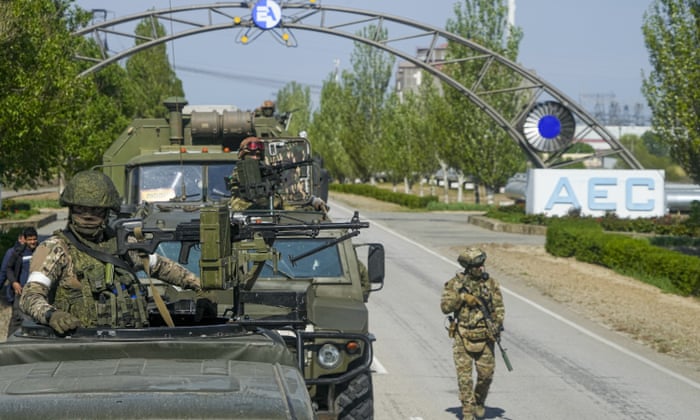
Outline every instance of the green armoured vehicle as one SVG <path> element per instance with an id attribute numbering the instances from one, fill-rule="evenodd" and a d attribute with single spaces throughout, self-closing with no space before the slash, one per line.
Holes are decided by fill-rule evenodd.
<path id="1" fill-rule="evenodd" d="M 275 114 L 274 105 L 266 101 L 260 109 L 250 112 L 227 109 L 187 108 L 183 99 L 174 98 L 166 103 L 171 112 L 167 119 L 135 120 L 105 153 L 102 169 L 114 182 L 124 198 L 121 218 L 113 226 L 122 236 L 138 239 L 130 246 L 171 257 L 201 276 L 209 298 L 217 303 L 216 316 L 201 318 L 195 294 L 153 281 L 158 296 L 162 296 L 176 329 L 239 327 L 248 333 L 262 331 L 269 336 L 281 336 L 304 379 L 314 410 L 321 418 L 368 419 L 373 418 L 373 397 L 371 371 L 373 337 L 370 332 L 366 302 L 371 291 L 382 289 L 384 274 L 384 248 L 379 244 L 354 244 L 351 240 L 369 225 L 357 216 L 347 222 L 333 222 L 325 212 L 312 210 L 304 206 L 313 195 L 327 199 L 327 177 L 318 162 L 312 158 L 310 142 L 304 137 L 290 136 L 285 130 L 285 117 Z M 231 196 L 229 178 L 237 164 L 237 149 L 241 141 L 249 135 L 260 137 L 265 143 L 265 167 L 271 170 L 252 180 L 251 189 L 285 197 L 285 210 L 260 210 L 234 211 L 228 206 Z M 151 325 L 159 329 L 168 327 L 154 302 L 151 306 Z"/>
<path id="2" fill-rule="evenodd" d="M 133 212 L 136 207 L 144 203 L 157 203 L 161 206 L 189 209 L 208 203 L 214 203 L 231 198 L 225 180 L 232 172 L 236 162 L 238 146 L 247 136 L 255 136 L 269 141 L 271 151 L 281 154 L 284 150 L 274 146 L 294 142 L 309 142 L 304 138 L 290 135 L 287 131 L 288 115 L 277 115 L 273 101 L 264 101 L 261 107 L 253 111 L 244 111 L 228 106 L 188 106 L 185 98 L 173 97 L 163 102 L 170 112 L 168 118 L 146 119 L 135 119 L 113 143 L 103 155 L 102 171 L 113 180 L 127 207 L 126 212 Z M 327 175 L 318 162 L 311 167 L 302 169 L 308 172 L 308 181 L 314 195 L 327 199 Z"/>
<path id="3" fill-rule="evenodd" d="M 69 337 L 57 338 L 50 327 L 25 322 L 20 331 L 0 346 L 0 408 L 3 418 L 100 419 L 190 419 L 194 418 L 301 419 L 309 420 L 317 418 L 296 359 L 281 335 L 267 329 L 224 323 L 196 323 L 175 327 L 152 327 L 141 329 L 80 328 Z"/>

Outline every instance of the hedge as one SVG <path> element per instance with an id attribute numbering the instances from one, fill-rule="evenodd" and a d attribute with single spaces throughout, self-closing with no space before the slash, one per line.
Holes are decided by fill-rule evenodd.
<path id="1" fill-rule="evenodd" d="M 690 255 L 686 255 L 652 245 L 647 238 L 637 238 L 618 234 L 606 233 L 597 225 L 562 221 L 548 226 L 545 248 L 554 256 L 573 257 L 580 261 L 597 264 L 624 273 L 631 274 L 653 284 L 664 283 L 670 284 L 674 292 L 685 296 L 689 295 L 700 296 L 700 258 Z"/>

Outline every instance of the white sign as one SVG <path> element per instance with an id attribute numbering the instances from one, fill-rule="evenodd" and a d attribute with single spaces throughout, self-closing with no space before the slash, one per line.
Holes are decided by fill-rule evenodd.
<path id="1" fill-rule="evenodd" d="M 550 169 L 532 169 L 528 172 L 526 214 L 544 214 L 548 216 L 564 216 L 574 209 L 580 209 L 581 215 L 592 216 L 602 216 L 608 213 L 613 213 L 622 218 L 660 217 L 665 214 L 664 172 L 660 170 L 594 170 L 590 169 L 574 170 Z"/>
<path id="2" fill-rule="evenodd" d="M 282 18 L 280 6 L 274 1 L 270 0 L 259 0 L 254 6 L 252 10 L 252 18 L 256 26 L 257 26 L 261 29 L 265 30 L 273 28 L 278 25 Z"/>

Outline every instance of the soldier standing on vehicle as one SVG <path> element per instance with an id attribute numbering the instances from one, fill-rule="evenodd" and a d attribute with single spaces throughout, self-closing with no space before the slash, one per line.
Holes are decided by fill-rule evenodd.
<path id="1" fill-rule="evenodd" d="M 458 261 L 465 270 L 458 273 L 445 284 L 441 300 L 441 309 L 444 314 L 454 314 L 450 319 L 450 336 L 454 338 L 453 352 L 464 419 L 481 418 L 485 413 L 485 402 L 493 377 L 495 366 L 494 348 L 498 334 L 502 329 L 505 311 L 499 284 L 484 271 L 486 254 L 478 248 L 468 248 L 459 254 Z M 472 374 L 474 365 L 477 377 L 475 387 Z"/>
<path id="2" fill-rule="evenodd" d="M 251 169 L 251 167 L 241 161 L 248 161 L 253 160 L 260 163 L 252 169 L 257 170 L 263 165 L 265 147 L 265 143 L 259 138 L 250 136 L 244 139 L 240 144 L 238 153 L 239 161 L 228 181 L 232 197 L 229 203 L 230 208 L 235 211 L 270 209 L 270 196 L 262 194 L 256 197 L 252 197 L 248 193 L 245 197 L 241 192 L 241 183 L 244 178 L 249 179 L 254 179 L 253 174 L 247 172 L 243 168 Z M 272 198 L 272 208 L 291 210 L 299 208 L 303 209 L 308 207 L 318 211 L 327 211 L 326 203 L 321 199 L 312 195 L 307 204 L 299 207 L 285 205 L 284 201 L 279 193 L 273 191 L 274 195 Z M 268 188 L 261 188 L 262 191 Z M 240 175 L 243 170 L 244 174 Z"/>
<path id="3" fill-rule="evenodd" d="M 243 197 L 240 190 L 241 186 L 240 183 L 243 177 L 239 174 L 243 166 L 241 162 L 245 160 L 254 160 L 260 162 L 264 159 L 264 155 L 265 143 L 259 138 L 250 136 L 244 139 L 240 144 L 238 154 L 239 162 L 230 177 L 229 181 L 232 197 L 229 204 L 231 209 L 235 211 L 241 211 L 251 209 L 267 209 L 271 206 L 269 202 L 270 197 L 266 195 L 262 195 L 251 201 L 251 197 Z M 283 208 L 282 200 L 279 196 L 275 196 L 273 202 L 273 207 L 278 210 Z M 259 168 L 260 163 L 254 170 Z"/>
<path id="4" fill-rule="evenodd" d="M 120 199 L 114 183 L 100 171 L 84 171 L 75 175 L 66 186 L 60 198 L 60 204 L 69 207 L 69 216 L 66 229 L 55 233 L 40 245 L 34 253 L 30 265 L 30 274 L 20 300 L 20 308 L 39 323 L 51 326 L 57 333 L 62 334 L 78 327 L 108 326 L 113 328 L 144 327 L 148 325 L 148 314 L 146 306 L 147 293 L 134 273 L 142 269 L 150 276 L 178 286 L 200 291 L 200 279 L 194 274 L 175 262 L 157 254 L 143 255 L 131 250 L 126 256 L 117 255 L 116 237 L 105 224 L 110 210 L 117 212 L 120 207 Z"/>

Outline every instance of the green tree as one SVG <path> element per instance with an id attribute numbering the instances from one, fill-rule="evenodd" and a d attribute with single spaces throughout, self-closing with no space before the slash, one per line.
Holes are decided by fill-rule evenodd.
<path id="1" fill-rule="evenodd" d="M 643 91 L 652 112 L 652 126 L 659 139 L 669 147 L 670 155 L 687 173 L 696 183 L 700 183 L 700 109 L 700 67 L 700 54 L 697 47 L 700 43 L 700 3 L 693 0 L 656 0 L 645 14 L 642 28 L 652 69 L 649 75 L 643 82 Z"/>
<path id="2" fill-rule="evenodd" d="M 296 135 L 303 131 L 308 131 L 311 118 L 311 104 L 310 91 L 309 87 L 305 87 L 298 83 L 293 81 L 285 85 L 277 94 L 277 108 L 278 112 L 288 114 L 290 117 L 288 131 Z"/>
<path id="3" fill-rule="evenodd" d="M 351 122 L 354 99 L 351 94 L 350 90 L 337 80 L 337 75 L 333 72 L 323 83 L 321 91 L 319 109 L 313 114 L 312 123 L 308 131 L 309 138 L 314 151 L 322 157 L 326 168 L 333 179 L 343 182 L 351 180 L 355 177 L 350 161 L 351 160 L 344 147 L 341 138 L 351 135 Z"/>
<path id="4" fill-rule="evenodd" d="M 376 152 L 380 154 L 383 164 L 382 169 L 387 172 L 388 179 L 395 185 L 404 181 L 404 192 L 409 193 L 413 184 L 436 170 L 435 165 L 434 143 L 430 133 L 431 121 L 426 96 L 409 92 L 404 92 L 401 97 L 395 93 L 390 94 L 383 113 L 381 146 Z M 420 90 L 424 90 L 430 84 L 423 84 Z"/>
<path id="5" fill-rule="evenodd" d="M 12 188 L 33 187 L 40 181 L 48 181 L 56 175 L 57 168 L 63 165 L 66 158 L 64 151 L 74 133 L 72 128 L 83 123 L 81 116 L 92 84 L 89 80 L 77 79 L 78 65 L 72 58 L 78 41 L 71 37 L 71 25 L 85 15 L 75 16 L 77 12 L 69 9 L 69 1 L 52 1 L 16 0 L 0 3 L 0 91 L 4 93 L 0 97 L 0 159 L 1 181 L 4 185 Z"/>
<path id="6" fill-rule="evenodd" d="M 185 96 L 181 80 L 176 75 L 169 62 L 166 50 L 166 44 L 158 44 L 131 56 L 126 63 L 126 69 L 129 77 L 135 85 L 136 108 L 134 117 L 152 118 L 165 117 L 168 112 L 162 103 L 167 98 L 173 96 Z M 165 28 L 154 16 L 140 21 L 135 30 L 136 38 L 136 45 L 143 44 L 149 40 L 161 37 L 166 34 Z"/>
<path id="7" fill-rule="evenodd" d="M 381 162 L 376 151 L 381 147 L 382 115 L 395 60 L 392 55 L 372 46 L 360 42 L 356 42 L 351 56 L 352 72 L 344 72 L 342 79 L 343 85 L 350 90 L 355 108 L 351 110 L 353 118 L 349 120 L 350 124 L 350 131 L 347 136 L 342 137 L 341 141 L 346 152 L 352 157 L 350 161 L 353 171 L 353 175 L 362 179 L 368 179 L 375 172 L 381 168 Z M 387 39 L 388 33 L 386 29 L 382 29 L 374 25 L 370 25 L 357 33 L 363 37 L 379 41 Z"/>
<path id="8" fill-rule="evenodd" d="M 495 127 L 492 120 L 474 104 L 465 100 L 462 94 L 451 89 L 446 89 L 445 98 L 448 103 L 449 114 L 442 118 L 449 118 L 443 123 L 450 127 L 445 143 L 446 151 L 442 157 L 451 166 L 466 174 L 473 175 L 477 183 L 481 183 L 493 191 L 504 184 L 511 175 L 525 167 L 525 157 L 517 144 L 500 127 Z M 516 62 L 522 32 L 519 28 L 511 26 L 507 21 L 507 5 L 505 0 L 465 0 L 462 4 L 455 3 L 455 17 L 447 21 L 446 30 L 456 33 Z M 494 67 L 484 74 L 483 60 L 473 59 L 446 66 L 445 71 L 469 88 L 479 81 L 479 90 L 495 91 L 512 85 L 512 73 L 505 69 Z M 490 95 L 488 99 L 490 105 L 504 114 L 513 113 L 527 99 L 512 92 L 497 95 Z M 448 57 L 475 57 L 479 53 L 451 42 L 448 46 Z"/>
<path id="9" fill-rule="evenodd" d="M 665 171 L 665 177 L 667 181 L 679 181 L 683 180 L 684 176 L 683 172 L 678 170 L 678 165 L 673 162 L 668 156 L 661 156 L 651 152 L 648 147 L 646 141 L 641 141 L 639 136 L 632 134 L 626 134 L 621 136 L 619 140 L 626 148 L 632 152 L 635 157 L 645 169 L 661 169 Z"/>

